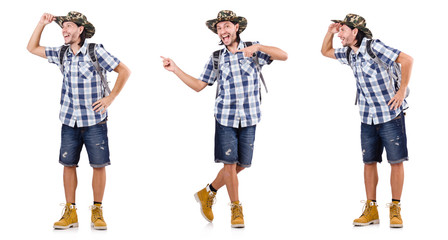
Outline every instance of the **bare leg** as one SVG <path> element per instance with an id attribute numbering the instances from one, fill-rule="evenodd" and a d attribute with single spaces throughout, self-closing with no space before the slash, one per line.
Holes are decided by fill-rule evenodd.
<path id="1" fill-rule="evenodd" d="M 94 199 L 95 202 L 102 202 L 105 189 L 106 181 L 106 172 L 105 167 L 101 167 L 103 168 L 93 168 L 93 173 L 92 184 Z"/>
<path id="2" fill-rule="evenodd" d="M 366 195 L 368 200 L 376 200 L 376 190 L 378 182 L 377 162 L 376 164 L 376 162 L 372 164 L 365 164 L 364 167 L 364 177 L 365 183 Z"/>
<path id="3" fill-rule="evenodd" d="M 215 179 L 212 183 L 212 186 L 217 190 L 224 186 L 225 185 L 224 176 L 224 166 L 219 172 Z M 245 167 L 236 166 L 236 172 L 237 174 L 246 168 L 243 168 Z"/>
<path id="4" fill-rule="evenodd" d="M 64 166 L 63 177 L 64 186 L 66 202 L 69 203 L 75 203 L 76 199 L 76 190 L 78 182 L 77 181 L 77 176 L 76 167 L 68 167 Z"/>
<path id="5" fill-rule="evenodd" d="M 391 164 L 391 183 L 392 195 L 392 199 L 395 199 L 400 200 L 401 198 L 404 181 L 404 170 L 403 163 L 399 163 L 397 164 Z"/>
<path id="6" fill-rule="evenodd" d="M 216 178 L 212 183 L 213 187 L 218 190 L 220 188 L 225 185 L 227 189 L 231 202 L 238 201 L 239 201 L 238 190 L 238 181 L 237 174 L 245 168 L 237 166 L 237 164 L 224 164 L 224 165 L 223 169 L 221 169 Z"/>

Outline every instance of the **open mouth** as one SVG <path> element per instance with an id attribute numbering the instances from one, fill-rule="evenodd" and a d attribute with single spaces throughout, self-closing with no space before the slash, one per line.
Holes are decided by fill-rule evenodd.
<path id="1" fill-rule="evenodd" d="M 221 37 L 224 42 L 225 42 L 229 41 L 230 37 L 230 35 L 228 34 L 224 35 L 221 36 Z"/>

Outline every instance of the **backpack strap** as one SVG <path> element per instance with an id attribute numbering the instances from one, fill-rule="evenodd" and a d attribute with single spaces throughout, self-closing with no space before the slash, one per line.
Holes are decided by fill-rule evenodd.
<path id="1" fill-rule="evenodd" d="M 220 89 L 219 82 L 219 63 L 221 55 L 224 49 L 219 49 L 221 50 L 217 50 L 214 52 L 213 53 L 212 62 L 213 60 L 213 70 L 215 73 L 217 85 L 216 94 L 215 98 L 217 98 L 219 93 L 219 87 Z"/>
<path id="2" fill-rule="evenodd" d="M 392 88 L 396 91 L 398 91 L 398 84 L 395 83 L 395 81 L 401 81 L 401 70 L 398 64 L 394 63 L 392 68 L 388 66 L 376 56 L 377 55 L 373 52 L 371 44 L 373 40 L 371 39 L 370 39 L 366 41 L 366 46 L 367 52 L 372 59 L 379 65 L 383 67 L 383 68 L 387 70 L 390 80 L 390 84 Z M 393 70 L 393 67 L 397 71 L 397 75 Z"/>
<path id="3" fill-rule="evenodd" d="M 266 93 L 268 93 L 268 91 L 262 72 L 261 74 L 261 69 L 258 58 L 258 55 L 255 53 L 253 56 L 254 61 L 258 72 L 259 72 L 260 78 L 262 82 L 265 89 Z M 245 47 L 249 47 L 253 45 L 253 43 L 251 42 L 245 42 L 244 41 Z M 261 99 L 261 92 L 260 94 L 260 101 Z"/>
<path id="4" fill-rule="evenodd" d="M 95 43 L 89 43 L 88 46 L 88 55 L 94 66 L 101 79 L 105 92 L 105 96 L 107 96 L 109 95 L 111 91 L 109 87 L 108 83 L 105 77 L 97 60 L 97 57 L 95 49 L 96 45 Z"/>
<path id="5" fill-rule="evenodd" d="M 64 68 L 63 61 L 67 51 L 68 51 L 69 45 L 63 45 L 60 50 L 59 53 L 59 57 L 60 69 L 62 73 L 63 75 L 64 73 Z"/>
<path id="6" fill-rule="evenodd" d="M 349 47 L 348 46 L 346 53 L 346 58 L 349 66 L 351 63 L 351 56 L 350 58 L 351 55 L 350 54 L 352 49 Z"/>
<path id="7" fill-rule="evenodd" d="M 348 63 L 349 66 L 352 67 L 351 64 L 351 52 L 352 50 L 349 46 L 346 51 L 346 59 Z M 359 98 L 360 90 L 361 92 L 360 88 L 357 88 L 355 100 L 355 105 L 357 105 Z"/>

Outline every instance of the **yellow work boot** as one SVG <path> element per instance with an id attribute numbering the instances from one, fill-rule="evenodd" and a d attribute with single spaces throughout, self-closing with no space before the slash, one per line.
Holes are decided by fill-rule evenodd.
<path id="1" fill-rule="evenodd" d="M 100 204 L 95 204 L 90 207 L 90 208 L 92 212 L 91 219 L 91 227 L 98 230 L 105 230 L 107 229 L 107 225 L 103 218 L 102 205 Z"/>
<path id="2" fill-rule="evenodd" d="M 393 228 L 401 228 L 403 227 L 403 223 L 400 212 L 401 212 L 401 206 L 399 202 L 398 201 L 394 201 L 392 203 L 386 204 L 388 205 L 386 206 L 390 208 L 390 227 Z"/>
<path id="3" fill-rule="evenodd" d="M 55 222 L 53 227 L 56 229 L 67 229 L 72 227 L 77 229 L 78 225 L 78 220 L 76 211 L 76 207 L 70 203 L 65 203 L 67 204 L 61 204 L 61 206 L 64 206 L 63 211 L 63 213 L 61 219 L 57 222 Z"/>
<path id="4" fill-rule="evenodd" d="M 356 226 L 364 226 L 372 224 L 379 224 L 379 217 L 376 202 L 370 201 L 372 200 L 368 200 L 366 201 L 362 201 L 360 202 L 365 203 L 362 215 L 358 218 L 354 220 L 353 224 Z"/>
<path id="5" fill-rule="evenodd" d="M 231 227 L 236 228 L 243 228 L 245 227 L 244 222 L 244 218 L 243 213 L 242 206 L 239 201 L 235 201 L 230 204 L 231 206 Z"/>
<path id="6" fill-rule="evenodd" d="M 208 221 L 211 222 L 213 221 L 214 217 L 212 210 L 212 206 L 215 202 L 216 193 L 210 190 L 209 185 L 206 186 L 206 187 L 198 192 L 194 195 L 197 202 L 200 203 L 200 208 L 202 216 Z"/>

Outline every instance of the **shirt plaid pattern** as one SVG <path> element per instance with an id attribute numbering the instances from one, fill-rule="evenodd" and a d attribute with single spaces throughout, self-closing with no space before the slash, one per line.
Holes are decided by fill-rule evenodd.
<path id="1" fill-rule="evenodd" d="M 242 52 L 234 54 L 224 48 L 219 61 L 219 84 L 218 95 L 215 101 L 214 115 L 216 119 L 221 125 L 234 128 L 252 126 L 257 124 L 260 120 L 261 115 L 260 106 L 260 77 L 253 58 L 246 58 Z M 216 74 L 213 70 L 213 54 L 205 66 L 204 70 L 199 79 L 205 82 L 209 85 L 213 85 L 217 78 Z M 258 51 L 257 54 L 260 66 L 261 67 L 272 62 L 268 54 Z M 244 48 L 244 41 L 239 42 L 238 49 Z M 253 44 L 258 44 L 258 42 L 253 42 Z"/>
<path id="2" fill-rule="evenodd" d="M 408 107 L 405 99 L 402 106 L 396 110 L 391 110 L 387 104 L 395 94 L 395 89 L 390 83 L 388 71 L 373 60 L 369 55 L 367 51 L 366 44 L 367 38 L 364 38 L 357 53 L 353 51 L 350 52 L 351 67 L 355 75 L 359 97 L 358 104 L 362 123 L 369 124 L 379 124 L 387 122 L 395 118 L 401 112 Z M 379 59 L 387 66 L 391 67 L 394 62 L 398 57 L 401 51 L 387 46 L 379 40 L 373 40 L 371 43 L 372 50 Z M 335 49 L 335 57 L 343 64 L 348 65 L 346 54 L 348 47 Z"/>
<path id="3" fill-rule="evenodd" d="M 69 47 L 64 58 L 63 65 L 63 80 L 60 103 L 61 107 L 59 116 L 62 123 L 71 127 L 75 127 L 75 123 L 79 127 L 85 127 L 95 125 L 103 120 L 107 117 L 107 112 L 103 114 L 93 111 L 92 104 L 104 96 L 104 91 L 101 79 L 88 55 L 87 43 L 86 41 L 79 51 L 77 55 L 73 54 L 71 48 Z M 106 71 L 113 71 L 118 65 L 120 61 L 105 50 L 102 44 L 97 44 L 95 50 L 97 54 L 97 60 L 103 72 L 103 74 L 106 78 Z M 56 64 L 60 67 L 59 54 L 61 47 L 46 47 L 45 51 L 48 62 Z"/>

